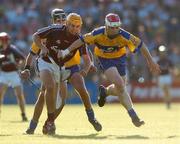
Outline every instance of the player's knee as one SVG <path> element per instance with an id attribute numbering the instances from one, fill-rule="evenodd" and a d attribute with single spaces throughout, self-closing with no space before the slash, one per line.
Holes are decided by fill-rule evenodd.
<path id="1" fill-rule="evenodd" d="M 119 93 L 123 93 L 125 90 L 125 85 L 123 84 L 115 84 L 116 89 L 118 92 Z"/>
<path id="2" fill-rule="evenodd" d="M 53 83 L 48 83 L 44 85 L 46 86 L 45 87 L 47 91 L 53 91 L 53 90 L 55 86 L 55 84 Z"/>

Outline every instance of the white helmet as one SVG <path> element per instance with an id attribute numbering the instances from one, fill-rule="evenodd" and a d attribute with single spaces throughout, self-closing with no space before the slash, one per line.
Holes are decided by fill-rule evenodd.
<path id="1" fill-rule="evenodd" d="M 8 42 L 6 41 L 10 40 L 10 35 L 8 33 L 4 32 L 0 32 L 0 40 L 4 42 Z"/>
<path id="2" fill-rule="evenodd" d="M 118 15 L 113 13 L 110 13 L 106 15 L 105 20 L 105 25 L 111 27 L 119 27 L 121 25 L 121 21 L 119 16 Z"/>

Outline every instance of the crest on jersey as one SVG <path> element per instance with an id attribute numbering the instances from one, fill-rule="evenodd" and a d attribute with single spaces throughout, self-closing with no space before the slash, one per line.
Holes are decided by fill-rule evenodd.
<path id="1" fill-rule="evenodd" d="M 56 41 L 57 44 L 61 44 L 61 41 L 59 40 Z"/>

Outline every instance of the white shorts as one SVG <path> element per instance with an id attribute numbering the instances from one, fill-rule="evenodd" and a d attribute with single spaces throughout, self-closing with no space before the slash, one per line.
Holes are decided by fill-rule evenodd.
<path id="1" fill-rule="evenodd" d="M 61 107 L 62 103 L 62 97 L 61 97 L 59 89 L 58 90 L 56 98 L 56 109 L 59 109 Z"/>
<path id="2" fill-rule="evenodd" d="M 15 88 L 13 87 L 21 86 L 21 80 L 19 75 L 18 72 L 15 71 L 11 72 L 5 72 L 1 71 L 0 74 L 0 84 L 4 84 L 9 86 L 10 87 Z"/>
<path id="3" fill-rule="evenodd" d="M 159 86 L 170 85 L 171 85 L 172 81 L 171 75 L 160 75 L 158 80 Z"/>
<path id="4" fill-rule="evenodd" d="M 47 70 L 51 72 L 54 77 L 55 80 L 58 84 L 60 80 L 60 73 L 59 66 L 55 65 L 51 63 L 49 63 L 45 61 L 41 58 L 39 58 L 37 64 L 37 65 L 39 72 L 44 71 L 42 70 Z"/>

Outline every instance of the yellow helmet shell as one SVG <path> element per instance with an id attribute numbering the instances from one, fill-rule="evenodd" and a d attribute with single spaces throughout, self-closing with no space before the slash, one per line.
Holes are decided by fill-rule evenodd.
<path id="1" fill-rule="evenodd" d="M 76 13 L 70 13 L 67 17 L 67 23 L 70 23 L 74 25 L 82 25 L 82 20 L 81 16 Z"/>

